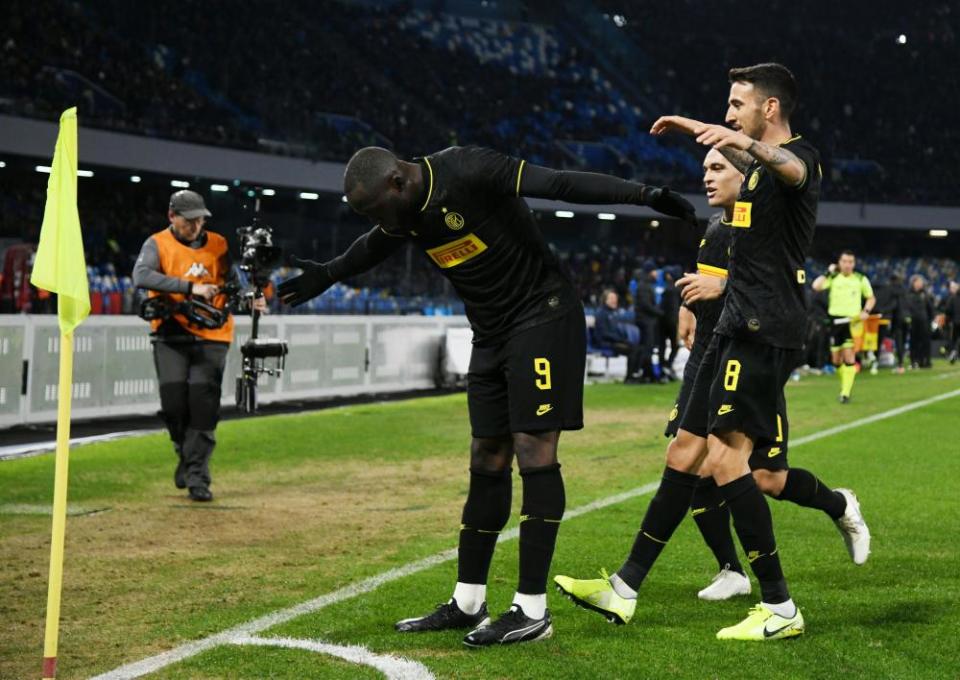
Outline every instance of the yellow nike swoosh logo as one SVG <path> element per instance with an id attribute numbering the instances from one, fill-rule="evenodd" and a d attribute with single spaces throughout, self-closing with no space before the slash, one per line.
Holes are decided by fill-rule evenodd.
<path id="1" fill-rule="evenodd" d="M 771 448 L 768 452 L 768 457 L 771 458 L 781 453 L 781 449 L 777 447 L 773 448 Z"/>
<path id="2" fill-rule="evenodd" d="M 717 412 L 718 415 L 723 415 L 734 411 L 734 407 L 730 405 L 725 404 L 720 407 Z"/>
<path id="3" fill-rule="evenodd" d="M 551 404 L 541 404 L 538 408 L 536 412 L 536 416 L 541 416 L 554 409 Z"/>

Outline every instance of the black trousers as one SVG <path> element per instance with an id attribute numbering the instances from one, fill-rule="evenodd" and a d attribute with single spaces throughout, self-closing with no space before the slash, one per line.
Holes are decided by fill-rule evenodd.
<path id="1" fill-rule="evenodd" d="M 609 346 L 619 355 L 626 356 L 628 361 L 627 370 L 627 378 L 632 377 L 639 371 L 644 353 L 644 348 L 640 345 L 635 345 L 625 342 L 615 342 Z"/>
<path id="2" fill-rule="evenodd" d="M 902 367 L 904 358 L 905 351 L 906 333 L 905 324 L 902 320 L 894 318 L 892 321 L 888 331 L 893 339 L 895 352 L 896 362 L 896 367 Z M 881 325 L 881 329 L 885 328 Z"/>
<path id="3" fill-rule="evenodd" d="M 929 321 L 925 319 L 912 319 L 910 326 L 910 348 L 911 362 L 921 367 L 929 367 L 931 359 L 931 332 L 929 326 Z"/>
<path id="4" fill-rule="evenodd" d="M 165 423 L 179 459 L 186 486 L 208 486 L 211 482 L 209 464 L 215 445 L 215 430 L 220 414 L 221 387 L 229 343 L 203 341 L 166 341 L 157 339 L 154 344 L 154 357 L 160 389 L 161 409 L 160 415 Z"/>
<path id="5" fill-rule="evenodd" d="M 643 370 L 645 375 L 649 377 L 651 373 L 651 360 L 654 348 L 656 348 L 659 341 L 658 337 L 659 321 L 656 317 L 646 317 L 637 315 L 636 322 L 640 330 L 640 366 Z M 661 356 L 659 361 L 663 362 L 663 357 Z"/>
<path id="6" fill-rule="evenodd" d="M 672 320 L 667 320 L 665 316 L 660 322 L 658 340 L 660 361 L 662 366 L 671 370 L 679 348 L 678 335 L 678 326 L 676 322 L 677 317 L 675 314 Z M 666 352 L 666 346 L 668 339 L 671 346 L 669 357 Z"/>

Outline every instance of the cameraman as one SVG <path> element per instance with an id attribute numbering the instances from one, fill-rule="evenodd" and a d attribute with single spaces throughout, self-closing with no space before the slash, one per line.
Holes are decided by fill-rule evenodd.
<path id="1" fill-rule="evenodd" d="M 191 298 L 199 298 L 227 314 L 225 323 L 220 328 L 205 328 L 192 323 L 181 313 L 177 312 L 166 318 L 151 321 L 155 363 L 160 387 L 161 417 L 165 422 L 179 460 L 174 479 L 177 488 L 187 488 L 193 501 L 211 501 L 209 463 L 215 444 L 215 430 L 219 417 L 222 381 L 227 352 L 233 337 L 234 319 L 227 311 L 227 297 L 223 288 L 238 283 L 237 273 L 231 267 L 227 241 L 222 235 L 204 230 L 205 219 L 211 216 L 200 194 L 182 189 L 171 196 L 168 211 L 169 227 L 152 235 L 144 243 L 134 268 L 133 277 L 136 286 L 150 291 L 149 297 L 165 295 L 175 304 Z M 266 311 L 265 301 L 261 298 L 253 304 L 256 309 Z"/>

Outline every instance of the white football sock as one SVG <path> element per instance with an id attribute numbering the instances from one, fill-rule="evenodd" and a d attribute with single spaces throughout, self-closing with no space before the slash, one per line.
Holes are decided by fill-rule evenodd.
<path id="1" fill-rule="evenodd" d="M 486 584 L 470 584 L 457 582 L 452 598 L 456 600 L 458 608 L 466 614 L 476 614 L 485 601 L 486 589 Z"/>
<path id="2" fill-rule="evenodd" d="M 534 595 L 521 593 L 517 592 L 513 599 L 513 604 L 520 606 L 526 616 L 532 619 L 541 619 L 545 616 L 546 604 L 546 594 L 538 594 Z"/>
<path id="3" fill-rule="evenodd" d="M 792 599 L 789 599 L 783 603 L 773 604 L 762 602 L 762 605 L 775 614 L 784 618 L 791 618 L 795 616 L 797 612 L 797 608 Z"/>
<path id="4" fill-rule="evenodd" d="M 615 592 L 621 597 L 627 599 L 637 599 L 637 591 L 632 588 L 616 573 L 609 577 L 609 581 Z"/>

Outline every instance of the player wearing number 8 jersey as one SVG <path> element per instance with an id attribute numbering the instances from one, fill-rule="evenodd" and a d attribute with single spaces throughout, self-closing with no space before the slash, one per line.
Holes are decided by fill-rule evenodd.
<path id="1" fill-rule="evenodd" d="M 700 299 L 698 288 L 704 291 L 725 287 L 728 272 L 733 210 L 744 178 L 719 151 L 711 149 L 704 159 L 704 180 L 709 206 L 724 209 L 710 218 L 697 255 L 697 274 L 685 289 L 688 298 L 698 298 L 686 304 L 681 313 L 690 313 L 695 329 L 691 352 L 684 371 L 683 382 L 666 429 L 667 436 L 678 436 L 680 428 L 690 435 L 706 439 L 709 416 L 708 393 L 701 391 L 697 400 L 690 399 L 694 383 L 723 307 L 723 299 Z M 770 497 L 821 510 L 837 523 L 843 536 L 848 538 L 842 520 L 846 507 L 846 490 L 833 490 L 808 470 L 788 465 L 789 425 L 784 401 L 777 408 L 777 434 L 773 441 L 758 443 L 747 462 L 759 488 Z M 710 584 L 697 594 L 702 600 L 722 600 L 751 593 L 751 585 L 740 562 L 730 531 L 730 513 L 712 477 L 706 476 L 699 480 L 691 502 L 691 516 L 718 562 L 719 571 Z M 856 563 L 867 556 L 854 553 L 850 555 Z"/>
<path id="2" fill-rule="evenodd" d="M 591 204 L 642 204 L 694 223 L 693 206 L 666 188 L 651 187 L 605 175 L 550 170 L 482 147 L 453 147 L 407 163 L 385 149 L 368 147 L 357 152 L 347 165 L 343 187 L 351 208 L 378 224 L 340 256 L 327 263 L 299 261 L 304 273 L 279 285 L 280 299 L 295 305 L 323 292 L 334 282 L 370 268 L 410 242 L 448 278 L 463 301 L 475 337 L 466 390 L 472 431 L 469 489 L 463 511 L 458 550 L 458 576 L 452 599 L 429 614 L 397 622 L 396 629 L 405 632 L 468 628 L 464 643 L 473 647 L 538 640 L 552 635 L 551 615 L 546 608 L 546 580 L 566 499 L 556 451 L 561 430 L 582 428 L 582 391 L 586 338 L 583 309 L 572 286 L 546 244 L 523 197 L 537 197 Z M 486 607 L 486 579 L 498 536 L 511 514 L 511 464 L 516 457 L 522 480 L 519 581 L 512 609 L 491 624 Z"/>
<path id="3" fill-rule="evenodd" d="M 662 482 L 650 504 L 627 560 L 610 579 L 580 580 L 557 576 L 556 582 L 574 601 L 621 623 L 629 621 L 636 607 L 637 590 L 687 511 L 700 475 L 712 476 L 732 516 L 738 536 L 761 586 L 762 600 L 741 623 L 718 631 L 719 639 L 766 641 L 803 634 L 804 618 L 791 599 L 781 567 L 769 509 L 747 463 L 754 448 L 776 442 L 778 406 L 783 404 L 783 387 L 797 361 L 805 317 L 803 263 L 813 236 L 820 185 L 818 154 L 810 144 L 792 133 L 789 120 L 797 99 L 797 85 L 790 71 L 777 63 L 731 70 L 726 128 L 676 116 L 658 119 L 651 130 L 655 135 L 678 130 L 721 152 L 746 178 L 733 208 L 729 277 L 723 309 L 713 337 L 703 357 L 689 400 L 707 404 L 706 440 L 682 429 L 669 447 Z M 694 275 L 681 278 L 687 303 L 708 297 Z M 852 495 L 846 506 L 857 537 L 867 533 Z"/>

